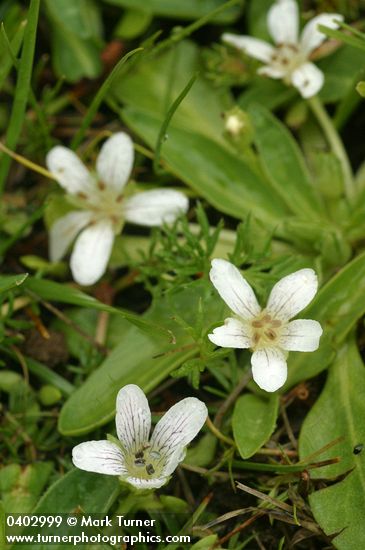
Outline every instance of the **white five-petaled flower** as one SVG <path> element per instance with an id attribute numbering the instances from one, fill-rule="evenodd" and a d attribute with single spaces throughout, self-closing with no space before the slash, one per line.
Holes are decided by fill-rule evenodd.
<path id="1" fill-rule="evenodd" d="M 251 360 L 253 377 L 256 383 L 263 389 L 269 392 L 277 391 L 285 382 L 287 377 L 286 355 L 288 351 L 299 351 L 308 352 L 317 350 L 322 332 L 321 324 L 313 320 L 290 320 L 309 304 L 317 292 L 318 283 L 316 273 L 311 269 L 301 269 L 281 279 L 272 289 L 265 309 L 261 308 L 251 287 L 234 265 L 224 259 L 213 259 L 210 278 L 221 297 L 237 317 L 230 317 L 225 320 L 225 324 L 215 329 L 208 336 L 213 343 L 220 347 L 251 349 L 253 353 Z"/>
<path id="2" fill-rule="evenodd" d="M 327 37 L 317 29 L 320 24 L 333 29 L 339 28 L 338 22 L 343 20 L 342 15 L 331 13 L 324 13 L 315 17 L 307 23 L 299 38 L 299 15 L 297 2 L 293 0 L 277 0 L 269 10 L 267 18 L 268 29 L 273 39 L 275 46 L 257 38 L 226 33 L 222 36 L 223 41 L 243 51 L 248 55 L 261 61 L 266 64 L 258 70 L 259 74 L 263 74 L 275 79 L 282 79 L 288 84 L 292 84 L 304 98 L 308 98 L 316 94 L 321 88 L 324 82 L 324 75 L 309 59 L 312 53 Z"/>
<path id="3" fill-rule="evenodd" d="M 192 441 L 203 426 L 207 417 L 207 406 L 197 398 L 189 397 L 182 400 L 170 408 L 157 424 L 150 438 L 151 420 L 151 415 L 147 399 L 143 391 L 137 385 L 131 384 L 124 387 L 119 391 L 116 402 L 116 429 L 120 444 L 106 440 L 85 442 L 78 445 L 73 449 L 72 459 L 75 466 L 84 470 L 104 474 L 120 476 L 120 478 L 138 489 L 147 489 L 158 488 L 164 485 L 178 465 L 185 458 L 185 446 Z"/>
<path id="4" fill-rule="evenodd" d="M 50 229 L 50 257 L 52 261 L 58 261 L 63 257 L 71 243 L 77 237 L 71 257 L 71 269 L 74 279 L 82 285 L 92 285 L 104 274 L 111 252 L 115 235 L 120 232 L 125 221 L 146 226 L 157 226 L 163 223 L 171 223 L 182 213 L 188 210 L 188 199 L 178 191 L 166 189 L 159 189 L 138 193 L 128 197 L 124 197 L 124 189 L 132 169 L 134 158 L 133 142 L 127 134 L 121 132 L 113 135 L 104 143 L 97 158 L 95 172 L 90 172 L 74 152 L 64 146 L 56 146 L 48 153 L 46 161 L 47 167 L 67 193 L 70 199 L 79 210 L 70 212 L 56 221 Z"/>

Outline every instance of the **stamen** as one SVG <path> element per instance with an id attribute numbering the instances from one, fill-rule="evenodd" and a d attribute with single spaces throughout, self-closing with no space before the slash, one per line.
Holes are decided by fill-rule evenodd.
<path id="1" fill-rule="evenodd" d="M 253 336 L 253 339 L 254 345 L 258 344 L 259 341 L 261 336 L 260 335 L 258 332 L 255 332 Z"/>
<path id="2" fill-rule="evenodd" d="M 135 466 L 144 466 L 146 462 L 143 458 L 137 458 L 134 462 Z"/>
<path id="3" fill-rule="evenodd" d="M 266 336 L 271 340 L 275 340 L 276 338 L 276 333 L 272 330 L 270 329 L 264 332 L 265 336 Z"/>
<path id="4" fill-rule="evenodd" d="M 272 319 L 271 315 L 267 314 L 265 314 L 264 318 L 263 316 L 263 321 L 266 322 L 266 323 L 271 321 Z"/>
<path id="5" fill-rule="evenodd" d="M 153 464 L 148 464 L 146 467 L 146 471 L 148 475 L 151 475 L 155 473 L 155 470 L 153 466 L 151 465 Z"/>
<path id="6" fill-rule="evenodd" d="M 143 450 L 141 450 L 135 453 L 135 457 L 136 459 L 141 458 L 143 458 L 144 454 Z"/>
<path id="7" fill-rule="evenodd" d="M 84 200 L 88 198 L 88 195 L 82 192 L 78 192 L 77 195 L 78 198 L 83 199 L 84 199 Z"/>
<path id="8" fill-rule="evenodd" d="M 254 328 L 262 328 L 264 325 L 263 321 L 259 320 L 253 320 L 255 321 L 251 321 L 253 322 L 251 323 Z"/>
<path id="9" fill-rule="evenodd" d="M 274 327 L 280 327 L 282 325 L 282 321 L 277 319 L 275 319 L 271 321 L 271 326 Z"/>
<path id="10" fill-rule="evenodd" d="M 102 191 L 106 189 L 106 184 L 104 182 L 100 181 L 98 181 L 98 185 L 97 183 L 99 190 L 101 190 Z"/>
<path id="11" fill-rule="evenodd" d="M 150 457 L 157 460 L 161 458 L 161 454 L 157 451 L 151 451 L 149 454 Z"/>

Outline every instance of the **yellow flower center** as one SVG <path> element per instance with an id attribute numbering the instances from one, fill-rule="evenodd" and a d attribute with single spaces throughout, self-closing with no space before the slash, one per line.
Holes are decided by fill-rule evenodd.
<path id="1" fill-rule="evenodd" d="M 283 327 L 283 321 L 278 319 L 274 319 L 271 315 L 264 311 L 257 317 L 250 321 L 252 348 L 253 350 L 257 350 L 276 346 Z"/>
<path id="2" fill-rule="evenodd" d="M 130 476 L 147 480 L 160 477 L 165 461 L 161 453 L 153 449 L 147 444 L 146 444 L 134 453 L 126 457 L 127 468 Z"/>
<path id="3" fill-rule="evenodd" d="M 305 58 L 297 45 L 288 43 L 284 43 L 277 46 L 274 52 L 271 57 L 271 66 L 281 71 L 285 71 L 289 75 L 307 60 Z"/>

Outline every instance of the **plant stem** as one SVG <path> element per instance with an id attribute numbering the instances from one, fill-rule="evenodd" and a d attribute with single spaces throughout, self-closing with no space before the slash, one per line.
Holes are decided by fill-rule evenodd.
<path id="1" fill-rule="evenodd" d="M 224 442 L 232 446 L 235 446 L 235 442 L 230 438 L 221 433 L 217 427 L 216 427 L 208 416 L 206 422 L 208 427 L 212 433 L 214 435 L 219 439 Z"/>
<path id="2" fill-rule="evenodd" d="M 354 181 L 352 169 L 349 160 L 348 156 L 341 139 L 333 123 L 326 110 L 317 95 L 308 99 L 308 104 L 320 125 L 333 152 L 340 162 L 344 180 L 345 192 L 348 198 L 352 199 L 354 195 Z"/>
<path id="3" fill-rule="evenodd" d="M 6 139 L 6 145 L 12 150 L 14 150 L 19 140 L 25 117 L 30 88 L 35 47 L 40 0 L 31 0 L 27 18 L 27 25 L 25 29 L 22 51 L 19 67 L 12 111 L 10 117 Z M 3 190 L 10 166 L 10 157 L 5 157 L 1 159 L 0 174 L 0 193 Z"/>

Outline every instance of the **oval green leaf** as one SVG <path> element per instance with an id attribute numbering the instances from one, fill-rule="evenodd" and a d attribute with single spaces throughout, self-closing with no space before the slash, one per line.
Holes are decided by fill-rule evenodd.
<path id="1" fill-rule="evenodd" d="M 304 158 L 297 144 L 285 126 L 267 109 L 262 105 L 257 104 L 251 106 L 249 110 L 255 129 L 255 140 L 266 175 L 277 193 L 285 202 L 290 210 L 301 217 L 317 218 L 323 211 L 323 207 L 312 183 L 310 175 L 305 163 Z"/>
<path id="2" fill-rule="evenodd" d="M 343 438 L 339 443 L 319 455 L 318 460 L 324 460 L 340 456 L 340 463 L 310 472 L 312 477 L 330 478 L 346 472 L 350 472 L 343 480 L 324 489 L 314 492 L 310 497 L 311 508 L 315 518 L 328 535 L 339 533 L 332 542 L 340 550 L 356 550 L 362 547 L 365 537 L 365 524 L 363 520 L 365 513 L 365 451 L 354 454 L 354 447 L 365 443 L 365 370 L 354 339 L 353 335 L 340 351 L 335 362 L 331 368 L 323 392 L 307 416 L 301 431 L 299 443 L 300 456 L 302 460 L 338 438 Z"/>
<path id="3" fill-rule="evenodd" d="M 220 318 L 225 306 L 212 290 L 211 285 L 204 281 L 197 281 L 160 299 L 144 317 L 162 324 L 175 335 L 176 342 L 168 344 L 159 336 L 144 333 L 133 327 L 120 335 L 119 344 L 78 390 L 73 393 L 62 409 L 59 420 L 59 431 L 66 435 L 76 435 L 86 433 L 106 423 L 114 417 L 116 395 L 121 387 L 129 383 L 138 384 L 146 393 L 156 387 L 174 370 L 198 352 L 191 335 L 173 320 L 174 316 L 180 317 L 191 326 L 195 326 L 199 300 L 204 304 L 204 316 L 209 324 L 212 319 Z"/>
<path id="4" fill-rule="evenodd" d="M 79 509 L 86 515 L 91 514 L 106 514 L 119 494 L 120 486 L 117 478 L 113 476 L 95 474 L 75 469 L 62 477 L 52 485 L 40 500 L 33 513 L 42 515 L 73 514 Z M 27 545 L 27 550 L 49 550 L 50 544 L 45 544 Z M 62 524 L 62 534 L 75 534 L 75 528 Z M 67 547 L 63 544 L 56 544 L 51 545 L 53 550 L 61 550 Z M 11 547 L 18 550 L 23 549 L 25 545 L 17 544 Z M 84 548 L 94 549 L 103 547 L 89 545 Z M 61 534 L 59 528 L 57 534 Z"/>
<path id="5" fill-rule="evenodd" d="M 267 441 L 275 429 L 278 411 L 279 399 L 277 394 L 273 394 L 267 400 L 251 393 L 246 393 L 237 400 L 234 410 L 232 421 L 233 432 L 235 441 L 240 454 L 242 458 L 247 459 L 256 453 Z"/>
<path id="6" fill-rule="evenodd" d="M 301 318 L 313 319 L 320 322 L 324 331 L 320 341 L 319 349 L 312 353 L 291 352 L 288 361 L 289 366 L 287 383 L 284 387 L 284 391 L 301 381 L 312 377 L 324 370 L 330 365 L 335 355 L 335 351 L 339 344 L 344 341 L 350 331 L 357 322 L 365 313 L 365 253 L 362 253 L 349 263 L 325 284 L 308 308 L 300 314 Z"/>

